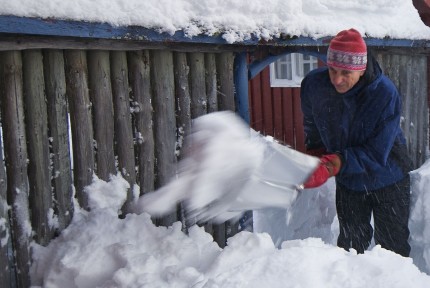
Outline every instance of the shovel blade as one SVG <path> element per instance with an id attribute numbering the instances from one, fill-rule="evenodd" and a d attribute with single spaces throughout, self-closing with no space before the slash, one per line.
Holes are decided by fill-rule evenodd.
<path id="1" fill-rule="evenodd" d="M 318 159 L 296 151 L 290 148 L 269 140 L 253 130 L 240 118 L 232 112 L 223 111 L 211 113 L 195 119 L 193 123 L 193 133 L 185 139 L 189 142 L 190 150 L 187 155 L 179 164 L 178 175 L 169 183 L 156 191 L 141 196 L 137 203 L 135 212 L 145 211 L 152 215 L 161 216 L 168 213 L 176 207 L 175 203 L 182 202 L 188 216 L 194 218 L 197 222 L 211 220 L 215 222 L 221 222 L 238 216 L 245 211 L 269 207 L 285 207 L 291 204 L 297 195 L 297 189 L 309 176 L 318 164 Z"/>

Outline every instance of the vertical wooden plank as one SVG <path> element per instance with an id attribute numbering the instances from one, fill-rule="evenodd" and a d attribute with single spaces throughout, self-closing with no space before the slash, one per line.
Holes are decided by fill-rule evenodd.
<path id="1" fill-rule="evenodd" d="M 415 168 L 417 168 L 423 164 L 426 160 L 427 144 L 428 119 L 427 114 L 428 112 L 427 93 L 427 70 L 425 56 L 421 55 L 408 55 L 411 59 L 411 66 L 414 67 L 413 72 L 408 76 L 411 77 L 407 80 L 411 82 L 413 96 L 411 95 L 414 102 L 414 106 L 410 107 L 412 113 L 417 116 L 413 125 L 415 129 L 416 147 Z"/>
<path id="2" fill-rule="evenodd" d="M 27 175 L 27 161 L 28 157 L 27 153 L 25 129 L 24 118 L 22 77 L 22 62 L 21 53 L 17 51 L 11 51 L 0 53 L 1 73 L 1 96 L 3 121 L 5 162 L 7 173 L 7 193 L 8 203 L 11 207 L 10 214 L 11 212 L 12 241 L 14 252 L 14 268 L 16 272 L 16 281 L 17 287 L 30 287 L 30 278 L 29 273 L 30 263 L 29 246 L 31 239 L 31 227 L 29 227 L 30 220 L 28 200 L 29 192 L 29 187 Z"/>
<path id="3" fill-rule="evenodd" d="M 282 94 L 282 88 L 276 87 L 278 88 L 272 88 L 273 104 L 273 109 L 271 113 L 273 116 L 273 132 L 272 136 L 276 139 L 282 143 L 284 143 L 283 123 L 282 118 L 283 118 L 282 111 L 282 104 L 286 99 L 285 95 Z"/>
<path id="4" fill-rule="evenodd" d="M 294 135 L 294 114 L 292 89 L 290 88 L 282 88 L 283 99 L 282 108 L 283 119 L 284 129 L 284 143 L 294 148 L 295 148 Z"/>
<path id="5" fill-rule="evenodd" d="M 191 112 L 191 117 L 196 118 L 205 114 L 207 114 L 208 98 L 206 94 L 205 70 L 204 55 L 203 53 L 198 53 L 194 52 L 188 54 L 188 61 L 190 68 L 190 78 Z"/>
<path id="6" fill-rule="evenodd" d="M 260 73 L 253 78 L 250 82 L 250 89 L 249 87 L 250 95 L 250 105 L 251 121 L 250 126 L 255 130 L 259 132 L 264 135 L 265 133 L 265 128 L 263 118 L 262 91 L 261 82 L 262 84 L 261 76 L 262 74 Z"/>
<path id="7" fill-rule="evenodd" d="M 176 139 L 176 130 L 174 78 L 173 59 L 172 52 L 163 50 L 151 51 L 153 61 L 151 64 L 151 76 L 153 91 L 154 124 L 156 167 L 156 176 L 155 187 L 156 189 L 168 183 L 176 173 L 176 157 L 175 153 Z M 178 219 L 176 213 L 174 213 L 159 220 L 158 224 L 166 226 L 170 225 Z"/>
<path id="8" fill-rule="evenodd" d="M 204 62 L 205 60 L 205 66 L 206 74 L 205 72 L 206 80 L 206 92 L 208 101 L 208 105 L 207 109 L 208 113 L 218 111 L 217 85 L 217 81 L 216 60 L 216 55 L 213 53 L 207 53 L 206 52 Z"/>
<path id="9" fill-rule="evenodd" d="M 378 61 L 385 74 L 390 78 L 398 89 L 402 99 L 402 111 L 401 126 L 407 140 L 408 152 L 412 159 L 415 168 L 419 167 L 425 160 L 423 151 L 427 151 L 427 141 L 422 140 L 427 137 L 427 132 L 427 128 L 422 125 L 426 125 L 428 116 L 427 96 L 426 75 L 427 68 L 425 56 L 417 55 L 403 55 L 381 52 L 375 54 Z"/>
<path id="10" fill-rule="evenodd" d="M 262 96 L 261 94 L 262 100 L 262 107 L 263 115 L 264 131 L 265 131 L 264 135 L 269 135 L 273 136 L 274 126 L 273 119 L 272 114 L 273 116 L 273 105 L 272 90 L 268 84 L 266 84 L 271 82 L 268 80 L 270 77 L 270 73 L 268 69 L 268 67 L 261 72 L 262 74 L 261 80 L 262 82 Z M 265 82 L 268 81 L 270 82 Z"/>
<path id="11" fill-rule="evenodd" d="M 416 113 L 410 113 L 415 104 L 414 105 L 413 90 L 412 83 L 408 82 L 409 75 L 413 73 L 413 69 L 412 64 L 409 60 L 409 56 L 408 58 L 396 56 L 390 57 L 392 61 L 397 63 L 397 65 L 401 65 L 402 69 L 398 69 L 398 77 L 393 76 L 399 81 L 398 84 L 399 91 L 401 94 L 406 96 L 403 100 L 403 113 L 402 111 L 403 120 L 402 127 L 406 137 L 408 144 L 408 150 L 410 154 L 415 166 L 416 160 L 416 139 L 414 136 L 416 132 L 415 129 L 414 123 L 416 123 Z"/>
<path id="12" fill-rule="evenodd" d="M 66 88 L 63 53 L 62 50 L 50 50 L 43 50 L 44 71 L 45 81 L 45 89 L 47 101 L 48 122 L 49 132 L 51 139 L 52 183 L 58 221 L 58 229 L 61 231 L 68 226 L 73 216 L 74 211 L 72 177 L 69 142 L 68 105 L 66 95 Z"/>
<path id="13" fill-rule="evenodd" d="M 428 111 L 429 104 L 428 99 L 428 84 L 427 80 L 428 78 L 427 55 L 417 55 L 417 67 L 419 67 L 416 72 L 417 81 L 415 82 L 416 84 L 418 96 L 417 106 L 419 110 L 418 114 L 420 119 L 418 122 L 419 127 L 418 128 L 419 137 L 418 141 L 419 145 L 420 157 L 417 161 L 416 165 L 417 168 L 423 164 L 427 159 L 427 151 L 429 142 L 428 141 L 429 114 Z M 422 103 L 421 105 L 418 103 Z"/>
<path id="14" fill-rule="evenodd" d="M 292 88 L 292 92 L 293 106 L 292 110 L 294 114 L 293 117 L 293 123 L 295 138 L 294 136 L 295 142 L 295 149 L 299 151 L 304 153 L 305 151 L 305 138 L 303 120 L 303 116 L 302 112 L 301 107 L 300 88 Z"/>
<path id="15" fill-rule="evenodd" d="M 99 178 L 108 181 L 111 175 L 116 175 L 114 144 L 114 118 L 110 66 L 109 51 L 92 50 L 87 52 L 89 77 L 89 93 L 93 109 L 94 133 L 96 144 L 96 152 L 95 156 L 96 166 L 96 173 Z"/>
<path id="16" fill-rule="evenodd" d="M 114 112 L 115 139 L 117 144 L 116 151 L 118 158 L 118 168 L 125 180 L 129 182 L 131 189 L 129 190 L 127 202 L 129 204 L 133 197 L 132 193 L 135 183 L 136 185 L 135 164 L 135 160 L 133 138 L 131 122 L 130 106 L 130 102 L 128 74 L 127 55 L 125 51 L 111 51 L 111 66 Z"/>
<path id="17" fill-rule="evenodd" d="M 0 153 L 0 238 L 2 242 L 0 244 L 0 282 L 5 288 L 12 287 L 12 281 L 13 277 L 11 268 L 13 264 L 10 260 L 9 255 L 13 254 L 9 252 L 11 247 L 11 232 L 8 212 L 7 193 L 7 184 L 6 173 L 4 164 L 3 160 L 3 153 Z M 1 128 L 0 131 L 0 151 L 3 151 L 3 140 Z"/>
<path id="18" fill-rule="evenodd" d="M 221 111 L 228 110 L 232 111 L 236 111 L 236 106 L 234 88 L 234 54 L 230 52 L 224 52 L 216 55 L 217 66 L 218 92 L 218 109 Z M 238 232 L 239 226 L 237 221 L 228 221 L 223 224 L 217 225 L 213 225 L 214 233 L 214 238 L 221 247 L 225 246 L 227 238 L 233 236 Z"/>
<path id="19" fill-rule="evenodd" d="M 416 91 L 416 87 L 413 86 L 418 84 L 414 83 L 413 76 L 415 74 L 417 67 L 412 66 L 414 65 L 412 58 L 404 56 L 401 58 L 401 62 L 406 64 L 407 69 L 407 73 L 402 74 L 401 82 L 406 84 L 401 84 L 402 87 L 406 86 L 406 95 L 409 102 L 409 106 L 402 109 L 408 108 L 404 110 L 405 120 L 407 116 L 410 120 L 404 124 L 409 125 L 409 138 L 408 136 L 409 144 L 410 154 L 415 167 L 417 167 L 418 160 L 420 151 L 419 152 L 418 133 L 418 123 L 420 120 L 417 106 L 424 104 L 422 103 L 418 104 L 417 101 L 418 101 Z"/>
<path id="20" fill-rule="evenodd" d="M 91 105 L 89 97 L 88 84 L 87 60 L 85 51 L 77 50 L 65 50 L 64 53 L 65 58 L 67 94 L 70 107 L 70 116 L 72 137 L 73 149 L 73 172 L 77 198 L 81 207 L 88 210 L 88 198 L 83 188 L 91 184 L 94 171 L 93 136 L 93 130 L 91 112 Z"/>
<path id="21" fill-rule="evenodd" d="M 175 88 L 176 110 L 177 142 L 176 153 L 177 151 L 177 159 L 180 160 L 184 158 L 187 153 L 190 153 L 190 142 L 185 139 L 191 132 L 192 121 L 191 116 L 191 101 L 189 81 L 190 68 L 188 65 L 187 54 L 183 52 L 176 52 L 173 54 L 174 66 L 174 78 Z M 187 215 L 181 202 L 178 207 L 179 217 L 182 222 L 184 231 L 188 232 L 188 227 L 190 227 L 196 223 L 195 219 L 190 219 Z"/>
<path id="22" fill-rule="evenodd" d="M 31 208 L 31 222 L 35 233 L 34 238 L 37 243 L 46 246 L 53 237 L 54 227 L 51 227 L 53 206 L 52 201 L 50 164 L 47 111 L 45 93 L 45 86 L 43 72 L 42 50 L 23 50 L 23 71 L 24 93 L 24 100 L 26 123 L 26 132 L 28 143 L 28 149 L 29 163 L 28 170 L 30 189 L 29 199 Z"/>
<path id="23" fill-rule="evenodd" d="M 188 145 L 187 141 L 183 141 L 185 136 L 191 132 L 191 125 L 192 120 L 191 113 L 191 93 L 189 83 L 189 74 L 190 70 L 187 59 L 187 54 L 183 52 L 177 52 L 173 54 L 174 60 L 174 71 L 175 87 L 176 109 L 176 123 L 178 131 L 177 133 L 178 137 L 179 148 L 181 148 L 178 155 L 178 160 L 183 159 L 183 152 L 189 151 L 189 148 L 182 145 Z"/>
<path id="24" fill-rule="evenodd" d="M 154 190 L 154 168 L 155 162 L 154 149 L 153 117 L 152 96 L 150 78 L 150 57 L 148 51 L 132 51 L 128 55 L 129 76 L 133 100 L 136 106 L 134 111 L 135 117 L 135 123 L 137 148 L 138 182 L 140 186 L 140 193 L 143 194 Z"/>
<path id="25" fill-rule="evenodd" d="M 218 109 L 221 111 L 225 110 L 236 111 L 236 106 L 234 92 L 234 73 L 233 69 L 234 61 L 234 54 L 231 52 L 224 52 L 216 55 L 217 66 L 218 90 Z"/>

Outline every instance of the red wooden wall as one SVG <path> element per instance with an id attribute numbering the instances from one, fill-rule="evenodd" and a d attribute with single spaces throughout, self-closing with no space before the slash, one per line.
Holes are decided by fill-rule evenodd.
<path id="1" fill-rule="evenodd" d="M 262 72 L 249 81 L 249 98 L 250 120 L 250 127 L 266 136 L 268 135 L 272 136 L 281 143 L 288 145 L 299 151 L 304 152 L 304 141 L 303 122 L 300 104 L 300 88 L 283 88 L 279 87 L 273 88 L 270 87 L 270 78 L 269 65 Z"/>

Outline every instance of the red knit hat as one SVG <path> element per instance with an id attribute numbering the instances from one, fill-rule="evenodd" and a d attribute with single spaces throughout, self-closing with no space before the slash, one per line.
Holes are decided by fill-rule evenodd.
<path id="1" fill-rule="evenodd" d="M 358 31 L 354 29 L 350 29 L 348 30 L 344 30 L 338 33 L 335 38 L 332 39 L 329 46 L 327 54 L 327 66 L 348 70 L 362 71 L 366 69 L 367 59 L 367 47 L 365 42 Z"/>

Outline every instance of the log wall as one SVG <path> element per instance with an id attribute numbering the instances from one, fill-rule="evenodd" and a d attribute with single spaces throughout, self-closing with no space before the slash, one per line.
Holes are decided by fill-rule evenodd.
<path id="1" fill-rule="evenodd" d="M 21 51 L 0 51 L 0 64 L 1 148 L 4 152 L 0 162 L 0 235 L 2 243 L 0 251 L 0 281 L 3 287 L 30 287 L 29 271 L 31 264 L 30 245 L 33 241 L 45 246 L 69 224 L 73 215 L 73 197 L 76 197 L 81 207 L 88 209 L 88 198 L 83 189 L 92 182 L 94 175 L 108 182 L 110 175 L 119 173 L 132 185 L 122 213 L 127 213 L 127 205 L 132 198 L 132 190 L 137 187 L 141 194 L 152 191 L 166 184 L 176 174 L 176 162 L 181 159 L 184 136 L 190 131 L 192 119 L 211 112 L 221 110 L 235 110 L 233 76 L 234 52 L 177 52 L 169 50 L 137 50 L 25 49 Z M 223 247 L 227 238 L 234 232 L 235 223 L 216 225 L 206 223 L 206 230 L 214 235 L 214 239 Z M 178 206 L 178 211 L 161 219 L 154 219 L 156 224 L 168 226 L 177 221 L 186 222 Z"/>

